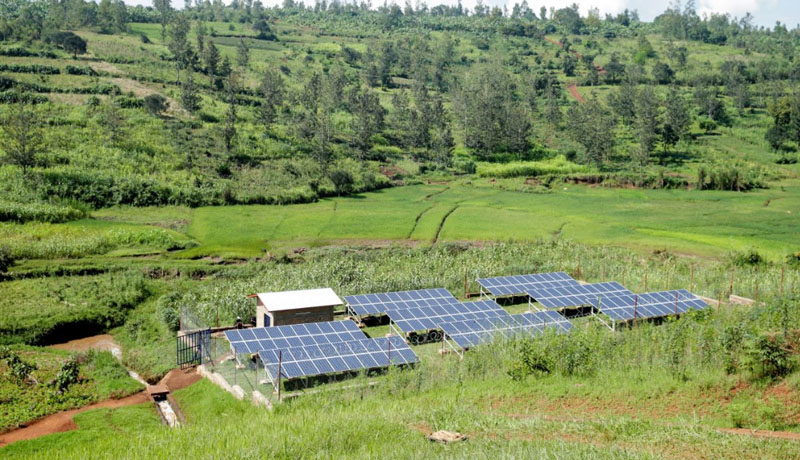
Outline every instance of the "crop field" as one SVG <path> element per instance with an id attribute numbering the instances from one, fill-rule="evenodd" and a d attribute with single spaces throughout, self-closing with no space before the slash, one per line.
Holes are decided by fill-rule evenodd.
<path id="1" fill-rule="evenodd" d="M 800 27 L 763 23 L 757 18 L 718 13 L 695 12 L 695 2 L 673 2 L 650 21 L 629 10 L 616 14 L 576 7 L 424 5 L 360 7 L 354 3 L 285 1 L 278 7 L 257 2 L 127 5 L 118 0 L 53 2 L 18 0 L 0 6 L 0 459 L 328 458 L 751 459 L 800 460 Z M 226 379 L 248 378 L 244 402 L 192 372 L 176 373 L 176 335 L 183 329 L 230 326 L 254 317 L 252 293 L 331 287 L 339 296 L 444 287 L 461 302 L 479 296 L 478 278 L 562 271 L 582 284 L 616 280 L 636 294 L 685 288 L 709 302 L 708 308 L 673 316 L 604 323 L 612 314 L 584 306 L 557 317 L 572 324 L 570 332 L 501 339 L 446 354 L 447 342 L 409 343 L 420 360 L 414 365 L 283 382 L 281 401 L 260 368 L 229 353 L 230 345 L 218 332 L 210 366 Z M 186 379 L 173 393 L 186 421 L 178 430 L 165 426 L 139 381 L 166 384 L 174 374 Z M 395 329 L 387 320 L 357 317 L 367 337 L 381 340 Z M 496 299 L 510 315 L 545 306 L 543 299 Z M 426 439 L 435 430 L 460 431 L 468 440 L 445 445 Z M 255 388 L 267 395 L 273 408 L 254 407 L 248 400 Z M 336 320 L 350 313 L 337 306 Z"/>
<path id="2" fill-rule="evenodd" d="M 176 215 L 184 215 L 186 234 L 198 243 L 197 247 L 173 254 L 178 257 L 204 255 L 239 257 L 259 257 L 275 249 L 347 243 L 410 242 L 420 244 L 449 241 L 534 241 L 556 235 L 584 243 L 620 245 L 643 250 L 661 249 L 703 256 L 722 256 L 755 248 L 774 261 L 781 260 L 797 249 L 796 242 L 800 240 L 800 187 L 791 183 L 781 188 L 734 195 L 724 192 L 699 192 L 680 190 L 647 191 L 566 185 L 555 191 L 526 193 L 512 190 L 521 183 L 495 182 L 479 179 L 468 186 L 463 184 L 410 186 L 349 197 L 326 199 L 316 203 L 284 206 L 238 206 L 175 210 Z M 157 223 L 165 211 L 157 209 L 111 209 L 94 212 L 95 219 Z"/>

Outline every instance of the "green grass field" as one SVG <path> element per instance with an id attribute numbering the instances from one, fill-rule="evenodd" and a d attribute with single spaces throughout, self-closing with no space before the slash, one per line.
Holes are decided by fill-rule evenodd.
<path id="1" fill-rule="evenodd" d="M 697 255 L 717 257 L 753 248 L 776 262 L 795 250 L 800 239 L 800 187 L 792 183 L 777 188 L 744 193 L 706 191 L 611 189 L 566 184 L 549 193 L 523 193 L 495 187 L 488 180 L 480 179 L 469 184 L 425 185 L 397 188 L 350 197 L 326 199 L 316 203 L 284 206 L 240 206 L 174 210 L 186 223 L 186 234 L 200 245 L 174 254 L 183 257 L 209 255 L 239 257 L 256 257 L 281 248 L 349 243 L 411 242 L 425 244 L 437 241 L 532 241 L 557 235 L 581 243 L 618 245 L 644 250 L 663 249 Z M 95 218 L 126 222 L 165 224 L 176 219 L 167 216 L 162 209 L 112 209 L 94 212 Z"/>

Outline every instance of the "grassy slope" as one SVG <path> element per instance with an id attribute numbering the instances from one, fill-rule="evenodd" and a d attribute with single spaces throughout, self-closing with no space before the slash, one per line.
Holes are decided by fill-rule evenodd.
<path id="1" fill-rule="evenodd" d="M 662 248 L 706 256 L 716 256 L 753 247 L 776 261 L 797 249 L 800 225 L 797 205 L 800 199 L 800 187 L 793 183 L 782 187 L 743 194 L 706 191 L 613 189 L 567 186 L 551 193 L 520 193 L 482 185 L 476 181 L 472 185 L 416 186 L 393 189 L 351 197 L 330 199 L 311 204 L 283 206 L 244 206 L 201 208 L 191 211 L 186 232 L 201 245 L 180 254 L 184 256 L 213 255 L 252 257 L 272 248 L 321 245 L 345 241 L 413 240 L 423 242 L 432 242 L 439 230 L 439 241 L 468 240 L 535 240 L 560 231 L 564 237 L 586 243 L 611 244 L 644 249 Z M 96 212 L 96 217 L 126 220 L 130 211 L 108 209 Z M 142 209 L 138 219 L 151 213 L 163 214 L 163 210 Z"/>
<path id="2" fill-rule="evenodd" d="M 693 393 L 698 384 L 683 384 L 659 375 L 647 391 L 636 390 L 636 382 L 651 381 L 652 376 L 639 375 L 634 381 L 589 379 L 580 382 L 554 377 L 514 384 L 506 378 L 480 379 L 446 383 L 417 381 L 427 376 L 420 373 L 395 373 L 374 389 L 356 389 L 304 397 L 269 412 L 237 401 L 205 380 L 175 394 L 191 424 L 177 431 L 160 426 L 151 405 L 87 412 L 75 418 L 81 429 L 20 443 L 5 448 L 3 453 L 14 458 L 150 458 L 207 457 L 242 458 L 262 457 L 279 458 L 518 458 L 675 459 L 698 458 L 783 459 L 796 458 L 796 442 L 724 435 L 714 431 L 703 417 L 692 417 Z M 456 430 L 470 435 L 469 441 L 452 447 L 428 442 L 423 435 L 438 429 Z M 653 420 L 645 415 L 659 412 L 662 404 L 680 403 L 669 418 Z M 444 367 L 447 378 L 455 378 L 459 372 L 451 359 Z M 630 399 L 630 391 L 639 391 L 637 398 Z M 589 401 L 583 405 L 574 405 L 578 400 Z"/>

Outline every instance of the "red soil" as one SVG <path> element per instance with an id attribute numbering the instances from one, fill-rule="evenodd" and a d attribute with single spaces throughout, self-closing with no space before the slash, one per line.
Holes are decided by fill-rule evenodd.
<path id="1" fill-rule="evenodd" d="M 75 415 L 89 410 L 105 408 L 111 409 L 149 402 L 147 391 L 143 391 L 121 399 L 109 399 L 76 409 L 61 412 L 47 416 L 20 428 L 0 435 L 0 447 L 19 441 L 34 439 L 49 434 L 69 431 L 78 428 L 77 424 L 72 420 Z M 203 378 L 192 369 L 180 370 L 175 369 L 162 378 L 158 385 L 166 385 L 172 391 L 187 387 Z"/>

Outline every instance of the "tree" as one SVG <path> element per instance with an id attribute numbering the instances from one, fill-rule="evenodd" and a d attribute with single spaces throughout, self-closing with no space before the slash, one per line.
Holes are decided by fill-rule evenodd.
<path id="1" fill-rule="evenodd" d="M 161 35 L 162 41 L 166 41 L 167 25 L 169 24 L 170 16 L 172 11 L 171 4 L 171 0 L 153 0 L 153 5 L 160 14 L 161 31 Z"/>
<path id="2" fill-rule="evenodd" d="M 250 57 L 249 48 L 243 38 L 240 38 L 239 42 L 237 46 L 237 63 L 239 67 L 245 68 L 248 66 Z"/>
<path id="3" fill-rule="evenodd" d="M 614 52 L 611 56 L 609 62 L 604 66 L 605 74 L 605 79 L 610 83 L 617 83 L 625 72 L 625 65 L 620 62 L 618 53 Z"/>
<path id="4" fill-rule="evenodd" d="M 635 104 L 636 120 L 635 124 L 636 130 L 639 140 L 639 147 L 637 159 L 640 166 L 645 166 L 648 162 L 656 143 L 659 131 L 659 101 L 651 86 L 644 86 L 636 95 Z"/>
<path id="5" fill-rule="evenodd" d="M 73 33 L 66 37 L 62 43 L 64 50 L 68 52 L 73 54 L 73 58 L 77 58 L 77 54 L 85 54 L 87 49 L 87 42 L 83 39 L 77 35 Z"/>
<path id="6" fill-rule="evenodd" d="M 7 273 L 9 268 L 10 268 L 14 265 L 15 261 L 13 257 L 10 249 L 6 246 L 2 246 L 0 249 L 0 273 Z"/>
<path id="7" fill-rule="evenodd" d="M 108 134 L 109 139 L 112 143 L 116 143 L 124 136 L 126 127 L 126 119 L 119 106 L 111 101 L 108 101 L 101 106 L 98 112 L 99 122 Z"/>
<path id="8" fill-rule="evenodd" d="M 213 41 L 209 41 L 205 47 L 205 51 L 203 56 L 205 65 L 205 73 L 209 76 L 210 80 L 210 84 L 213 85 L 213 80 L 217 74 L 219 61 L 219 52 Z"/>
<path id="9" fill-rule="evenodd" d="M 667 97 L 664 124 L 662 137 L 665 151 L 668 146 L 674 146 L 681 140 L 686 138 L 688 133 L 691 122 L 691 117 L 685 100 L 676 87 L 671 87 Z"/>
<path id="10" fill-rule="evenodd" d="M 634 86 L 626 83 L 617 88 L 609 94 L 608 103 L 625 126 L 632 126 L 634 122 L 636 114 L 635 111 L 635 97 L 636 91 Z"/>
<path id="11" fill-rule="evenodd" d="M 237 117 L 236 98 L 236 94 L 238 90 L 238 78 L 236 74 L 232 74 L 227 77 L 225 88 L 228 105 L 222 130 L 223 141 L 227 152 L 232 152 L 234 140 L 237 134 L 236 125 Z"/>
<path id="12" fill-rule="evenodd" d="M 608 108 L 593 96 L 584 103 L 573 105 L 569 110 L 567 116 L 567 129 L 573 139 L 585 148 L 585 162 L 598 165 L 605 161 L 608 152 L 613 149 L 616 138 L 614 130 L 614 119 Z"/>
<path id="13" fill-rule="evenodd" d="M 183 12 L 174 15 L 169 31 L 170 39 L 168 43 L 168 48 L 175 58 L 179 80 L 181 70 L 188 68 L 194 59 L 194 53 L 188 40 L 188 35 L 191 26 L 187 13 Z"/>
<path id="14" fill-rule="evenodd" d="M 271 68 L 267 68 L 264 73 L 259 88 L 263 100 L 261 105 L 257 110 L 258 117 L 265 129 L 265 132 L 270 130 L 272 126 L 276 121 L 278 116 L 278 112 L 284 101 L 285 93 L 285 87 L 283 78 L 279 72 Z"/>
<path id="15" fill-rule="evenodd" d="M 38 156 L 44 149 L 43 132 L 41 128 L 41 117 L 29 106 L 22 104 L 15 104 L 8 113 L 0 127 L 0 132 L 4 134 L 0 137 L 0 148 L 5 152 L 6 160 L 11 164 L 21 167 L 24 175 L 27 175 L 28 169 L 35 166 L 38 162 Z"/>
<path id="16" fill-rule="evenodd" d="M 187 72 L 181 83 L 181 104 L 185 110 L 191 113 L 196 112 L 200 107 L 201 97 L 197 85 L 194 80 L 191 72 Z"/>
<path id="17" fill-rule="evenodd" d="M 384 121 L 384 110 L 380 103 L 377 94 L 370 92 L 368 88 L 362 87 L 354 93 L 351 101 L 353 118 L 351 122 L 351 128 L 353 132 L 353 143 L 363 160 L 367 153 L 372 146 L 371 137 L 382 130 Z"/>
<path id="18" fill-rule="evenodd" d="M 664 85 L 672 83 L 674 76 L 674 72 L 668 65 L 664 63 L 659 61 L 654 66 L 652 72 L 653 77 L 655 81 L 659 84 Z"/>
<path id="19" fill-rule="evenodd" d="M 167 110 L 169 105 L 166 99 L 161 95 L 157 93 L 153 93 L 148 95 L 144 98 L 144 106 L 147 111 L 152 115 L 158 115 L 162 112 Z"/>
<path id="20" fill-rule="evenodd" d="M 273 41 L 277 40 L 277 38 L 266 21 L 266 20 L 262 18 L 257 21 L 253 26 L 253 28 L 257 33 L 257 38 L 263 40 L 268 40 Z"/>

